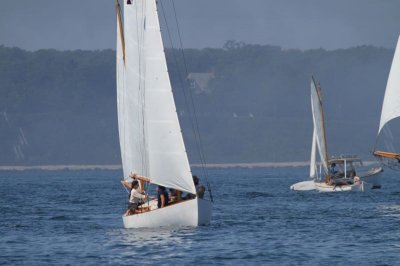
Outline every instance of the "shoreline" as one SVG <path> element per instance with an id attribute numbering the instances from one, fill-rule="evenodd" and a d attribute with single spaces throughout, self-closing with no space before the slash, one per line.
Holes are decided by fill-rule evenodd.
<path id="1" fill-rule="evenodd" d="M 107 165 L 102 165 L 40 165 L 30 166 L 18 165 L 0 166 L 0 171 L 26 171 L 30 170 L 53 171 L 64 171 L 62 170 L 70 171 L 93 170 L 122 170 L 122 165 Z M 223 169 L 230 168 L 278 168 L 301 167 L 305 167 L 309 166 L 309 161 L 304 161 L 302 162 L 268 162 L 246 163 L 210 163 L 206 165 L 206 168 L 219 168 Z M 376 163 L 375 161 L 366 161 L 362 163 L 365 167 Z M 192 167 L 198 168 L 203 166 L 200 164 L 191 164 L 191 168 Z"/>

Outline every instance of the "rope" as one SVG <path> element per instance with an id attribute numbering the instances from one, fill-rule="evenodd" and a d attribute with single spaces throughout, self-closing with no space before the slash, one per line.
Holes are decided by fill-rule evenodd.
<path id="1" fill-rule="evenodd" d="M 186 93 L 185 88 L 181 73 L 182 73 L 174 50 L 175 50 L 172 39 L 170 31 L 166 17 L 166 13 L 162 1 L 160 1 L 162 11 L 170 43 L 172 49 L 172 53 L 179 75 L 178 75 L 184 97 L 185 104 L 190 113 L 192 106 L 192 110 L 194 119 L 190 116 L 190 121 L 192 129 L 194 134 L 197 150 L 199 154 L 201 164 L 202 172 L 205 177 L 208 191 L 209 191 L 211 200 L 213 203 L 213 198 L 210 184 L 208 180 L 208 173 L 206 169 L 206 161 L 204 153 L 202 146 L 202 142 L 199 130 L 199 125 L 197 115 L 197 111 L 194 102 L 192 93 L 189 89 L 189 93 L 190 99 Z M 185 55 L 183 49 L 183 44 L 182 40 L 176 11 L 175 6 L 173 0 L 171 0 L 173 8 L 175 21 L 176 23 L 178 34 L 180 47 L 181 48 L 177 49 L 181 51 L 186 76 L 188 76 L 188 69 Z"/>
<path id="2" fill-rule="evenodd" d="M 126 210 L 128 203 L 128 201 L 126 197 L 124 197 L 124 207 L 123 205 L 122 209 L 123 214 Z M 123 185 L 122 185 L 125 190 L 127 193 L 128 194 L 130 193 L 127 188 L 128 187 L 126 187 Z"/>
<path id="3" fill-rule="evenodd" d="M 205 172 L 206 183 L 210 194 L 210 198 L 213 203 L 213 198 L 210 184 L 208 179 L 209 175 L 207 169 L 205 154 L 203 148 L 201 135 L 200 133 L 198 119 L 196 107 L 194 103 L 193 96 L 193 94 L 191 90 L 189 90 L 190 99 L 193 107 L 194 118 L 197 131 L 199 145 L 200 149 L 200 153 L 202 156 L 202 167 L 204 174 Z M 178 20 L 175 5 L 173 0 L 171 0 L 173 8 L 175 20 L 177 28 L 180 46 L 180 49 L 184 63 L 185 71 L 186 76 L 188 76 L 188 68 L 187 66 L 185 54 L 183 48 L 183 44 Z"/>

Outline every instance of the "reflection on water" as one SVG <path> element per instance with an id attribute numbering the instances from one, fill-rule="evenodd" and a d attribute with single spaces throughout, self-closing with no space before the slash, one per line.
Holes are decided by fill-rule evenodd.
<path id="1" fill-rule="evenodd" d="M 118 246 L 120 257 L 128 257 L 137 255 L 144 256 L 144 255 L 151 256 L 152 259 L 160 259 L 174 257 L 183 257 L 187 251 L 192 249 L 194 236 L 198 230 L 197 228 L 142 228 L 138 229 L 114 229 L 108 232 L 106 238 L 115 239 L 114 243 Z"/>
<path id="2" fill-rule="evenodd" d="M 190 245 L 190 241 L 184 240 L 184 236 L 190 239 L 190 235 L 194 233 L 195 228 L 189 228 L 185 229 L 179 228 L 143 228 L 139 229 L 121 229 L 122 238 L 121 239 L 124 244 L 137 245 L 143 245 L 144 242 L 148 245 L 163 246 L 168 246 L 172 244 L 181 244 L 185 241 L 185 245 Z"/>

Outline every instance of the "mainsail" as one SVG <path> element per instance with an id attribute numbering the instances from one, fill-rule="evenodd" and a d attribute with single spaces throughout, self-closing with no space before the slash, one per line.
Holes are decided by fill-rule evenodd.
<path id="1" fill-rule="evenodd" d="M 378 132 L 378 136 L 384 126 L 391 120 L 400 116 L 400 37 L 399 37 L 397 45 L 391 67 L 387 83 L 383 104 L 382 108 L 379 128 Z"/>
<path id="2" fill-rule="evenodd" d="M 311 102 L 313 119 L 314 129 L 315 136 L 319 154 L 323 168 L 326 174 L 329 175 L 328 166 L 328 153 L 327 151 L 325 135 L 324 120 L 322 104 L 319 87 L 318 88 L 314 81 L 312 78 L 311 85 Z"/>
<path id="3" fill-rule="evenodd" d="M 168 73 L 158 18 L 156 0 L 136 0 L 124 3 L 123 30 L 117 22 L 117 90 L 118 112 L 119 135 L 124 177 L 127 178 L 132 172 L 149 177 L 153 183 L 195 194 L 195 189 L 179 123 Z M 124 34 L 119 34 L 120 30 Z"/>

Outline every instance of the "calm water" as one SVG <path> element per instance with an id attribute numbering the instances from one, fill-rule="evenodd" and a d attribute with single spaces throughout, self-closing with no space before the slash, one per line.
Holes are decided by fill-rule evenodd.
<path id="1" fill-rule="evenodd" d="M 273 265 L 292 264 L 346 265 L 351 264 L 391 265 L 400 263 L 400 176 L 388 171 L 384 173 L 383 189 L 365 193 L 345 193 L 327 194 L 312 192 L 301 193 L 289 191 L 288 187 L 293 183 L 304 180 L 308 172 L 306 168 L 283 168 L 277 169 L 226 169 L 210 170 L 215 199 L 212 225 L 206 227 L 134 230 L 123 229 L 121 217 L 127 195 L 119 183 L 121 173 L 116 171 L 8 172 L 0 172 L 0 264 L 59 265 L 130 264 L 229 264 L 269 264 Z"/>

